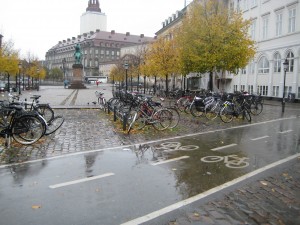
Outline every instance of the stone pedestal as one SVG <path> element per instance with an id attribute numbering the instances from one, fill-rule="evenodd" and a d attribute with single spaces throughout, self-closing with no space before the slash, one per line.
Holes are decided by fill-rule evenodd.
<path id="1" fill-rule="evenodd" d="M 73 64 L 72 68 L 73 70 L 73 80 L 68 88 L 71 89 L 86 89 L 86 86 L 84 85 L 82 79 L 83 81 L 83 65 L 81 64 Z"/>

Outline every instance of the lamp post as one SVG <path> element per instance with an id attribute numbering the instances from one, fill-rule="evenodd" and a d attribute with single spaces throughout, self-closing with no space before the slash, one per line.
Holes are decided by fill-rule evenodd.
<path id="1" fill-rule="evenodd" d="M 64 57 L 62 60 L 63 70 L 64 76 L 64 80 L 66 80 L 65 68 L 66 60 Z"/>
<path id="2" fill-rule="evenodd" d="M 283 63 L 284 73 L 284 77 L 283 90 L 282 105 L 282 113 L 284 113 L 285 107 L 285 89 L 286 75 L 286 71 L 287 73 L 289 63 L 287 59 L 285 59 L 285 61 Z"/>
<path id="3" fill-rule="evenodd" d="M 125 81 L 125 85 L 126 87 L 125 88 L 127 94 L 128 85 L 127 80 L 128 74 L 128 70 L 129 66 L 128 63 L 125 63 L 124 66 L 126 72 Z"/>
<path id="4" fill-rule="evenodd" d="M 20 62 L 18 63 L 19 73 L 19 81 L 18 79 L 19 83 L 19 95 L 21 95 L 21 73 L 22 63 Z"/>
<path id="5" fill-rule="evenodd" d="M 37 73 L 38 77 L 37 84 L 37 91 L 39 91 L 39 74 L 40 70 L 41 69 L 37 68 Z"/>

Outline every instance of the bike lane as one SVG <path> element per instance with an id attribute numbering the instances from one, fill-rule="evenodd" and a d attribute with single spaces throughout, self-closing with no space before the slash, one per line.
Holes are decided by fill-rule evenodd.
<path id="1" fill-rule="evenodd" d="M 179 203 L 175 208 L 185 204 L 184 201 L 191 203 L 190 199 L 213 188 L 233 180 L 269 164 L 299 153 L 299 142 L 300 126 L 298 118 L 273 121 L 235 128 L 226 129 L 195 135 L 149 143 L 142 143 L 138 145 L 80 153 L 44 160 L 40 160 L 7 167 L 1 166 L 1 201 L 0 212 L 1 220 L 7 224 L 107 224 L 138 224 L 154 218 L 166 212 L 160 211 L 151 216 L 146 215 Z M 134 221 L 138 218 L 142 220 Z"/>

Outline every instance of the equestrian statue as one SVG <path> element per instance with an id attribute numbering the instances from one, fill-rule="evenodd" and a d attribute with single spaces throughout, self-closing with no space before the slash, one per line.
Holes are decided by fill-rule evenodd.
<path id="1" fill-rule="evenodd" d="M 75 51 L 74 55 L 75 59 L 75 64 L 81 64 L 82 53 L 80 47 L 80 46 L 78 43 L 75 47 Z"/>

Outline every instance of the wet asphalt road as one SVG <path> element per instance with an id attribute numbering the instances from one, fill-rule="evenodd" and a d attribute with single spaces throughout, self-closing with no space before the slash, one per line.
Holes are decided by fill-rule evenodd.
<path id="1" fill-rule="evenodd" d="M 211 124 L 198 124 L 198 135 L 187 135 L 186 130 L 197 129 L 193 126 L 186 127 L 182 123 L 177 130 L 158 136 L 150 135 L 152 131 L 146 131 L 128 136 L 123 134 L 118 124 L 113 123 L 107 115 L 100 113 L 95 114 L 99 120 L 91 125 L 91 117 L 95 120 L 93 109 L 77 110 L 69 114 L 70 110 L 58 110 L 67 118 L 66 122 L 59 132 L 36 145 L 27 148 L 19 147 L 19 152 L 2 158 L 2 164 L 0 168 L 1 184 L 0 194 L 1 202 L 0 219 L 6 224 L 120 224 L 130 221 L 174 204 L 183 204 L 182 200 L 191 198 L 210 189 L 290 156 L 298 157 L 300 129 L 297 109 L 291 109 L 289 118 L 278 118 L 267 122 L 259 121 L 255 124 L 238 124 L 240 127 Z M 162 216 L 154 220 L 153 224 L 171 224 L 169 217 Z M 29 160 L 38 160 L 18 165 L 6 166 L 7 160 L 13 162 Z M 173 224 L 190 224 L 178 221 Z M 184 136 L 176 139 L 171 138 L 179 135 Z M 67 115 L 74 115 L 70 119 Z M 80 118 L 75 120 L 76 115 Z M 130 224 L 140 224 L 134 222 Z M 231 163 L 227 162 L 233 159 Z"/>

